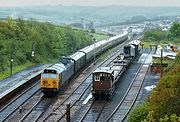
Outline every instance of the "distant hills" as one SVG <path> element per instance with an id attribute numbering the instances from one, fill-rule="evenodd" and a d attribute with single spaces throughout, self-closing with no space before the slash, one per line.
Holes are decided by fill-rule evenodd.
<path id="1" fill-rule="evenodd" d="M 48 21 L 60 24 L 64 23 L 66 24 L 75 23 L 79 22 L 80 24 L 82 22 L 82 18 L 84 18 L 84 23 L 89 23 L 87 22 L 92 21 L 96 23 L 94 24 L 105 24 L 122 22 L 126 21 L 130 19 L 134 16 L 143 16 L 151 19 L 160 17 L 165 16 L 173 16 L 180 15 L 180 8 L 176 7 L 142 7 L 122 6 L 101 6 L 103 7 L 95 6 L 66 6 L 59 5 L 55 6 L 46 6 L 18 7 L 1 7 L 0 10 L 0 18 L 6 18 L 7 16 L 11 16 L 14 18 L 19 18 L 17 17 L 29 19 L 30 18 L 36 19 L 42 21 Z"/>

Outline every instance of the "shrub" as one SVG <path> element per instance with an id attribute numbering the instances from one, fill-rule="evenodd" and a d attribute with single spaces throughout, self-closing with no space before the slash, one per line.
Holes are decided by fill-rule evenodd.
<path id="1" fill-rule="evenodd" d="M 167 115 L 166 114 L 164 118 L 160 118 L 160 122 L 180 122 L 180 117 L 179 117 L 175 114 L 173 114 L 169 116 Z"/>
<path id="2" fill-rule="evenodd" d="M 142 103 L 144 104 L 140 104 L 131 111 L 128 117 L 128 122 L 139 122 L 144 120 L 148 114 L 148 107 L 146 103 Z"/>

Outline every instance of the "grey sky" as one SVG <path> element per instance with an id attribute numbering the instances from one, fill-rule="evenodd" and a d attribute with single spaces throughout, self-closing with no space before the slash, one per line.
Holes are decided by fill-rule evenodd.
<path id="1" fill-rule="evenodd" d="M 58 4 L 65 5 L 78 5 L 95 6 L 112 5 L 120 5 L 141 6 L 172 6 L 176 6 L 180 7 L 180 0 L 0 0 L 0 6 L 18 6 L 35 5 L 60 5 Z"/>

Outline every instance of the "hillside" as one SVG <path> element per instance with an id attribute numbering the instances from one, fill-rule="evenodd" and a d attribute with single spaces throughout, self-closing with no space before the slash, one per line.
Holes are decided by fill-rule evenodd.
<path id="1" fill-rule="evenodd" d="M 5 20 L 0 21 L 0 79 L 9 75 L 10 73 L 10 65 L 12 61 L 13 67 L 22 66 L 23 66 L 23 68 L 39 63 L 50 63 L 58 61 L 58 59 L 62 56 L 66 56 L 92 43 L 92 37 L 87 32 L 83 32 L 78 30 L 73 30 L 71 27 L 67 26 L 64 27 L 60 26 L 56 26 L 49 23 L 44 23 L 30 20 L 26 21 L 22 19 L 13 20 L 13 19 L 9 17 Z"/>

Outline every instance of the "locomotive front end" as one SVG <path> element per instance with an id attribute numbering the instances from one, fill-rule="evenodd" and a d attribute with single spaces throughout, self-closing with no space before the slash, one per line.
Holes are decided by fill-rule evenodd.
<path id="1" fill-rule="evenodd" d="M 59 89 L 59 83 L 60 75 L 54 70 L 46 69 L 41 75 L 41 79 L 40 86 L 41 90 L 44 94 L 50 96 L 48 95 L 52 95 L 58 93 Z"/>

